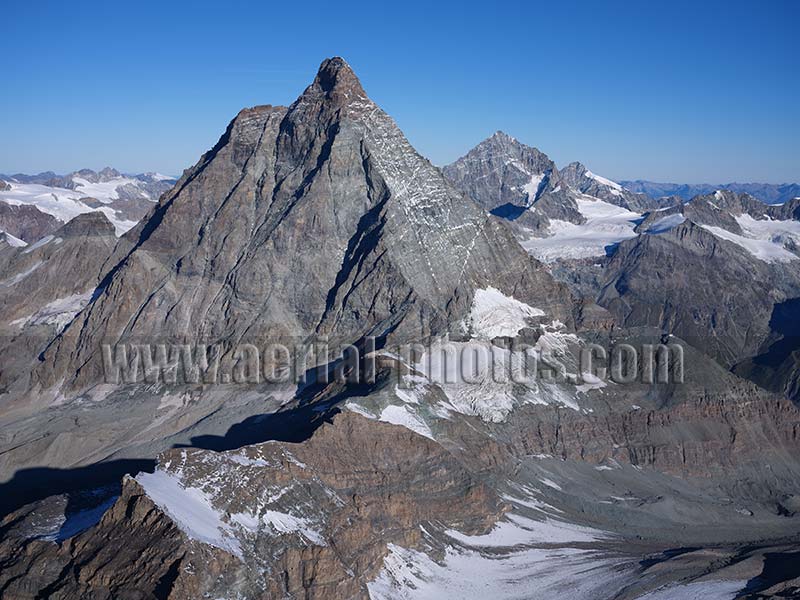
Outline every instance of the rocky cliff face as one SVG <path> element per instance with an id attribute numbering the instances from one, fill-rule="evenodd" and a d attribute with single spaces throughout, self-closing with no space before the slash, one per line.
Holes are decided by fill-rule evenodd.
<path id="1" fill-rule="evenodd" d="M 551 218 L 577 223 L 585 221 L 567 190 L 562 186 L 559 171 L 549 157 L 535 148 L 524 145 L 511 136 L 499 131 L 470 150 L 468 154 L 443 168 L 443 172 L 453 185 L 472 198 L 487 211 L 509 220 L 514 221 L 538 233 L 547 229 Z"/>
<path id="2" fill-rule="evenodd" d="M 80 215 L 52 233 L 25 247 L 0 249 L 0 264 L 4 277 L 0 285 L 0 320 L 2 368 L 0 368 L 0 385 L 6 394 L 3 413 L 16 404 L 38 354 L 71 323 L 75 316 L 89 303 L 102 275 L 103 266 L 117 242 L 113 226 L 101 212 Z"/>
<path id="3" fill-rule="evenodd" d="M 681 207 L 649 213 L 637 229 L 642 234 L 621 244 L 606 266 L 607 277 L 597 303 L 610 309 L 624 326 L 651 325 L 676 333 L 729 367 L 762 352 L 778 337 L 784 335 L 775 324 L 775 309 L 800 295 L 800 257 L 797 253 L 797 243 L 800 239 L 800 223 L 784 216 L 791 215 L 791 208 L 769 207 L 749 196 L 720 191 L 712 195 L 699 197 Z"/>
<path id="4" fill-rule="evenodd" d="M 0 229 L 30 244 L 52 233 L 64 223 L 55 217 L 41 211 L 34 206 L 24 205 L 14 206 L 0 200 Z"/>
<path id="5" fill-rule="evenodd" d="M 397 338 L 419 337 L 444 330 L 464 318 L 475 290 L 491 285 L 567 323 L 571 322 L 571 301 L 566 290 L 522 250 L 503 226 L 450 186 L 435 167 L 415 152 L 391 119 L 366 97 L 355 75 L 341 58 L 324 62 L 314 82 L 290 108 L 265 106 L 241 111 L 215 147 L 200 160 L 156 206 L 147 219 L 127 234 L 113 260 L 116 264 L 91 306 L 81 314 L 77 330 L 94 333 L 80 339 L 62 337 L 47 353 L 38 377 L 45 388 L 64 377 L 75 388 L 97 380 L 97 340 L 182 339 L 187 333 L 231 344 L 271 336 L 306 337 L 315 333 L 330 334 L 340 340 L 356 340 L 365 335 L 389 332 Z"/>

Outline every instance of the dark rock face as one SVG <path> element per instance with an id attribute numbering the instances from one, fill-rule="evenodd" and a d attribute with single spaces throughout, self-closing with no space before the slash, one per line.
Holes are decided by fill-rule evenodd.
<path id="1" fill-rule="evenodd" d="M 442 169 L 445 176 L 482 206 L 486 211 L 490 212 L 500 206 L 507 204 L 530 207 L 541 193 L 547 188 L 549 178 L 557 171 L 555 164 L 543 153 L 536 149 L 522 144 L 504 132 L 498 131 L 471 150 L 468 154 Z"/>
<path id="2" fill-rule="evenodd" d="M 782 334 L 772 326 L 773 314 L 776 307 L 800 295 L 800 260 L 793 231 L 800 231 L 793 219 L 794 205 L 768 206 L 748 195 L 725 191 L 718 191 L 710 195 L 697 197 L 683 205 L 647 214 L 637 229 L 641 236 L 622 243 L 605 268 L 607 276 L 598 299 L 625 326 L 650 325 L 676 333 L 729 367 L 760 354 Z M 674 225 L 659 227 L 665 221 L 674 221 Z M 787 364 L 782 371 L 792 372 L 791 364 Z M 763 231 L 745 231 L 744 227 Z M 756 372 L 747 368 L 741 372 Z"/>
<path id="3" fill-rule="evenodd" d="M 549 157 L 535 148 L 527 146 L 499 131 L 471 150 L 467 155 L 444 167 L 443 172 L 453 185 L 472 198 L 487 211 L 500 217 L 513 221 L 537 233 L 547 230 L 549 219 L 558 219 L 580 224 L 585 220 L 579 212 L 572 196 L 562 184 L 558 169 Z"/>
<path id="4" fill-rule="evenodd" d="M 117 243 L 113 226 L 101 212 L 93 212 L 80 215 L 49 235 L 26 247 L 0 249 L 0 267 L 4 276 L 0 285 L 0 330 L 2 334 L 0 385 L 5 390 L 21 374 L 25 378 L 36 356 L 71 322 L 74 317 L 89 301 L 101 278 L 103 266 Z"/>
<path id="5" fill-rule="evenodd" d="M 11 188 L 10 184 L 5 181 L 1 180 L 0 181 L 0 191 L 7 191 L 11 189 Z"/>
<path id="6" fill-rule="evenodd" d="M 117 264 L 99 297 L 82 316 L 78 330 L 94 332 L 91 339 L 62 338 L 49 350 L 38 376 L 46 387 L 65 377 L 79 388 L 97 375 L 97 340 L 183 338 L 189 330 L 207 338 L 234 343 L 245 337 L 286 336 L 303 337 L 319 332 L 344 341 L 389 331 L 397 338 L 415 338 L 444 330 L 464 317 L 475 290 L 491 285 L 567 323 L 572 322 L 572 301 L 567 291 L 520 248 L 509 231 L 449 185 L 439 171 L 414 151 L 392 120 L 367 98 L 349 66 L 339 58 L 324 62 L 315 81 L 290 108 L 265 106 L 244 110 L 234 119 L 214 149 L 207 153 L 121 242 L 112 262 Z"/>
<path id="7" fill-rule="evenodd" d="M 688 221 L 660 235 L 644 235 L 622 243 L 607 266 L 608 279 L 598 299 L 599 304 L 609 309 L 623 326 L 650 325 L 678 335 L 716 358 L 724 365 L 731 366 L 743 358 L 755 354 L 770 334 L 769 323 L 773 305 L 796 292 L 799 280 L 790 267 L 767 264 L 755 259 L 742 248 L 720 239 L 694 223 Z M 776 271 L 785 273 L 779 285 Z"/>
<path id="8" fill-rule="evenodd" d="M 53 232 L 60 227 L 63 223 L 53 216 L 41 211 L 34 206 L 26 205 L 13 205 L 0 201 L 0 229 L 30 244 Z M 0 191 L 2 188 L 2 182 L 0 182 Z"/>

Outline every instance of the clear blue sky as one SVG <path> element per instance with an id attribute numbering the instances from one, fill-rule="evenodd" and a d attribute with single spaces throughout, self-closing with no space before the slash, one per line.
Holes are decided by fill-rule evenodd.
<path id="1" fill-rule="evenodd" d="M 353 66 L 370 96 L 393 116 L 417 149 L 437 164 L 449 163 L 498 128 L 548 153 L 560 165 L 579 159 L 596 172 L 617 179 L 644 178 L 660 181 L 701 182 L 756 181 L 800 181 L 800 51 L 798 47 L 800 1 L 527 2 L 515 4 L 415 3 L 207 2 L 40 2 L 5 0 L 0 7 L 0 172 L 64 171 L 110 165 L 128 172 L 154 170 L 177 175 L 215 142 L 232 116 L 245 105 L 290 103 L 312 79 L 323 58 L 340 54 Z"/>

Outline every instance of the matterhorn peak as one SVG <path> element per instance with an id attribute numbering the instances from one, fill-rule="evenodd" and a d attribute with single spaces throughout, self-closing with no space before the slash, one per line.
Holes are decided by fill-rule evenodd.
<path id="1" fill-rule="evenodd" d="M 310 88 L 320 91 L 333 98 L 339 95 L 349 98 L 355 96 L 366 96 L 359 80 L 350 66 L 342 57 L 333 57 L 327 59 L 322 62 L 314 81 Z"/>

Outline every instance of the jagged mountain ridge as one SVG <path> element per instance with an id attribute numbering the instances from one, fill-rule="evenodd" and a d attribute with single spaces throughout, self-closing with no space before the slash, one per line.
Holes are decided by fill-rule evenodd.
<path id="1" fill-rule="evenodd" d="M 45 386 L 53 385 L 67 368 L 87 382 L 97 346 L 88 339 L 72 338 L 73 331 L 95 331 L 105 339 L 185 337 L 187 330 L 200 337 L 238 342 L 246 336 L 305 336 L 319 332 L 354 341 L 365 335 L 401 331 L 398 335 L 422 337 L 463 319 L 475 289 L 491 284 L 568 324 L 572 321 L 569 294 L 520 248 L 507 229 L 448 185 L 437 169 L 413 150 L 392 120 L 367 98 L 354 74 L 342 59 L 333 59 L 323 64 L 315 81 L 290 108 L 266 106 L 245 110 L 232 122 L 216 147 L 191 168 L 143 221 L 123 238 L 111 263 L 118 264 L 98 297 L 48 352 L 41 372 Z M 292 266 L 281 263 L 284 254 L 295 257 Z M 197 281 L 211 282 L 198 289 Z"/>
<path id="2" fill-rule="evenodd" d="M 524 144 L 504 132 L 498 131 L 451 164 L 444 166 L 442 171 L 454 185 L 475 199 L 485 210 L 519 224 L 535 235 L 545 235 L 553 220 L 580 225 L 586 223 L 586 218 L 577 207 L 577 201 L 587 195 L 630 210 L 639 210 L 643 208 L 658 208 L 660 204 L 643 195 L 630 192 L 614 182 L 594 174 L 580 163 L 572 163 L 559 170 L 551 159 L 538 149 Z"/>
<path id="3" fill-rule="evenodd" d="M 570 219 L 551 210 L 537 223 L 543 227 L 537 230 L 514 214 L 515 232 L 526 250 L 547 263 L 555 276 L 572 287 L 573 293 L 610 310 L 619 325 L 659 327 L 690 341 L 729 367 L 767 351 L 780 335 L 771 324 L 773 309 L 800 295 L 800 198 L 770 206 L 748 194 L 722 190 L 697 196 L 686 202 L 677 197 L 655 201 L 593 173 L 577 162 L 558 171 L 542 152 L 526 146 L 503 134 L 497 134 L 443 170 L 466 192 L 478 196 L 487 210 L 493 210 L 492 198 L 507 200 L 498 190 L 517 195 L 517 206 L 538 213 L 535 202 L 520 201 L 519 175 L 503 165 L 513 164 L 521 154 L 530 153 L 547 169 L 548 180 L 574 191 L 568 201 L 551 196 L 552 201 L 561 202 L 568 214 L 577 209 L 580 219 Z M 797 365 L 787 356 L 789 363 L 779 368 L 788 383 L 770 387 L 776 391 L 783 385 L 790 391 Z M 541 196 L 548 196 L 548 185 L 543 185 Z M 746 372 L 759 372 L 750 366 Z"/>
<path id="4" fill-rule="evenodd" d="M 670 196 L 678 196 L 686 202 L 696 196 L 714 193 L 717 190 L 728 190 L 738 193 L 746 193 L 768 204 L 780 204 L 800 197 L 800 184 L 795 183 L 777 184 L 755 183 L 700 184 L 658 183 L 645 180 L 619 181 L 623 187 L 634 192 L 645 194 L 654 199 Z"/>

